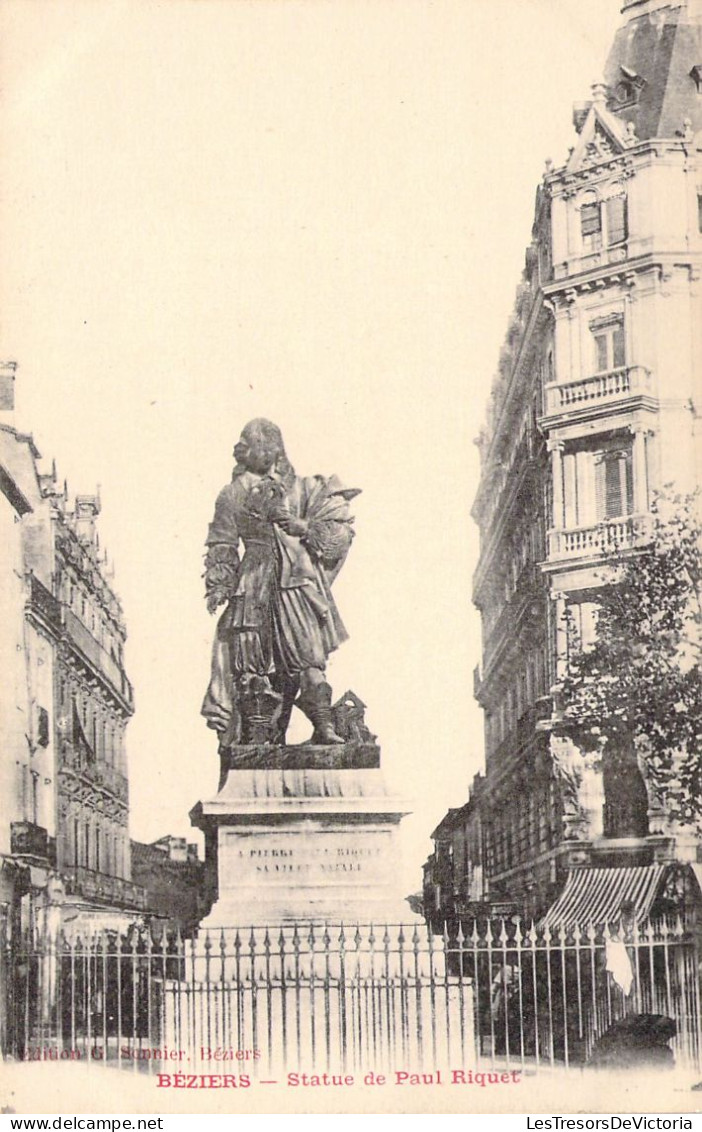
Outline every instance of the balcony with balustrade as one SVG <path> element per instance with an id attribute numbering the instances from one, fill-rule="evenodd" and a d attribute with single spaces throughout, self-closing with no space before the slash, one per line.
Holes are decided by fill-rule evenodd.
<path id="1" fill-rule="evenodd" d="M 146 905 L 146 895 L 143 887 L 121 877 L 100 872 L 80 866 L 65 866 L 60 870 L 65 881 L 68 894 L 79 896 L 92 901 L 120 907 L 143 910 Z"/>
<path id="2" fill-rule="evenodd" d="M 63 622 L 66 637 L 73 647 L 78 650 L 82 658 L 88 662 L 98 676 L 107 681 L 109 687 L 119 695 L 127 708 L 133 711 L 133 692 L 131 684 L 117 660 L 106 650 L 70 608 L 64 604 L 63 609 Z"/>
<path id="3" fill-rule="evenodd" d="M 574 381 L 545 386 L 545 411 L 539 422 L 541 427 L 548 430 L 561 423 L 601 416 L 615 410 L 640 407 L 655 408 L 656 404 L 652 375 L 647 368 L 638 366 L 622 367 Z"/>
<path id="4" fill-rule="evenodd" d="M 615 554 L 641 546 L 651 539 L 651 514 L 638 514 L 604 520 L 593 525 L 564 529 L 551 530 L 548 534 L 549 550 L 549 564 L 566 560 L 586 559 Z"/>

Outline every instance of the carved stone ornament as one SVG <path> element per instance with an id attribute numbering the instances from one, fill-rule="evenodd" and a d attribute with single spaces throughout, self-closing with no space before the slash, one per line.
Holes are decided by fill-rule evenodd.
<path id="1" fill-rule="evenodd" d="M 584 770 L 583 757 L 568 737 L 552 734 L 550 738 L 550 746 L 554 776 L 559 786 L 563 807 L 565 834 L 567 838 L 584 839 L 588 834 L 588 815 L 581 799 L 581 788 Z"/>

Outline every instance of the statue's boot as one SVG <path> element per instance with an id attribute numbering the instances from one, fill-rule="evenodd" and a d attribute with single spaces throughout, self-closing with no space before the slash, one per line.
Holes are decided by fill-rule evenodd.
<path id="1" fill-rule="evenodd" d="M 345 742 L 334 730 L 332 722 L 331 709 L 332 690 L 329 684 L 323 682 L 307 689 L 300 696 L 297 702 L 298 705 L 314 726 L 314 731 L 310 742 L 314 744 L 326 745 L 341 744 Z"/>

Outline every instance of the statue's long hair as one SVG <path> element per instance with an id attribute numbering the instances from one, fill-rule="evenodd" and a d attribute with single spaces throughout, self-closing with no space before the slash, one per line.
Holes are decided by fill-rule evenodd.
<path id="1" fill-rule="evenodd" d="M 243 434 L 260 444 L 267 458 L 274 462 L 274 469 L 288 490 L 292 486 L 295 478 L 295 471 L 286 454 L 281 430 L 276 424 L 264 418 L 256 418 L 247 423 L 243 430 Z M 234 471 L 234 477 L 242 473 L 243 469 L 237 464 Z"/>

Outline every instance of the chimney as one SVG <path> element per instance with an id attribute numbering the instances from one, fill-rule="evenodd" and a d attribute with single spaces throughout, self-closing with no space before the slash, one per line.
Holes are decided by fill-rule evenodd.
<path id="1" fill-rule="evenodd" d="M 94 544 L 96 537 L 96 519 L 100 512 L 100 500 L 98 495 L 76 495 L 75 504 L 74 521 L 76 533 L 80 539 Z"/>

